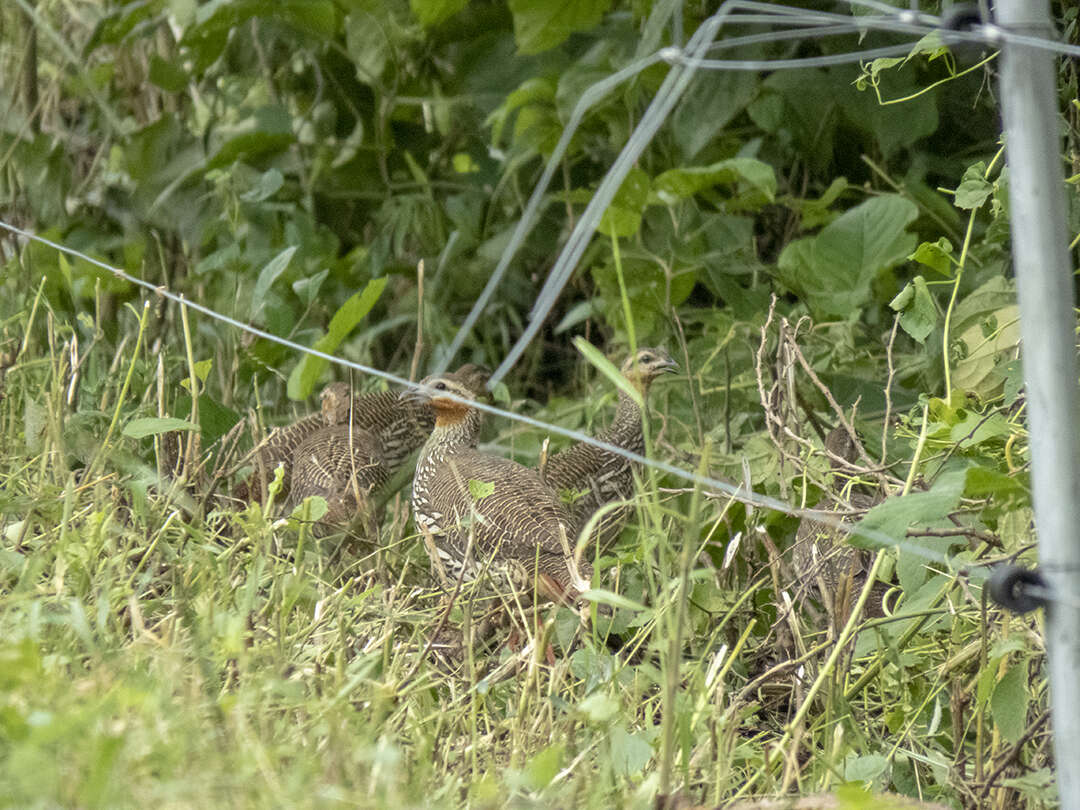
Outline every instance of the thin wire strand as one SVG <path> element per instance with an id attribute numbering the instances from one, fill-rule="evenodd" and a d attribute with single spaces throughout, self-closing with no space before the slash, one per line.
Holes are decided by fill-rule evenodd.
<path id="1" fill-rule="evenodd" d="M 851 34 L 869 29 L 925 35 L 936 31 L 945 43 L 972 43 L 996 45 L 1002 42 L 1012 42 L 1068 55 L 1080 55 L 1080 47 L 1009 31 L 999 26 L 984 24 L 971 31 L 956 31 L 941 27 L 942 20 L 931 15 L 894 9 L 871 0 L 847 0 L 850 5 L 881 12 L 881 16 L 846 17 L 842 15 L 810 12 L 744 0 L 730 0 L 700 26 L 685 48 L 667 46 L 656 53 L 674 67 L 582 214 L 538 294 L 525 329 L 492 376 L 488 386 L 494 386 L 512 368 L 539 331 L 552 307 L 575 270 L 603 215 L 629 171 L 686 88 L 690 76 L 698 69 L 753 70 L 822 66 L 910 52 L 910 47 L 902 44 L 858 52 L 794 60 L 710 60 L 701 52 L 730 47 L 736 40 L 713 42 L 722 24 L 795 22 L 822 27 L 798 32 L 812 38 L 838 34 L 840 26 L 849 25 Z M 564 149 L 551 158 L 514 233 L 516 238 L 504 251 L 497 270 L 453 340 L 450 359 L 463 344 L 528 231 L 532 228 L 537 210 Z M 559 143 L 568 143 L 581 120 L 580 102 Z M 772 33 L 774 39 L 786 38 L 789 32 Z M 684 71 L 676 74 L 675 66 Z"/>
<path id="2" fill-rule="evenodd" d="M 458 397 L 441 390 L 439 395 L 468 405 L 489 414 L 503 417 L 580 442 L 587 443 L 636 463 L 651 467 L 712 491 L 724 493 L 738 501 L 755 507 L 777 511 L 801 518 L 808 518 L 843 533 L 861 537 L 878 548 L 900 547 L 916 556 L 954 571 L 967 566 L 968 562 L 960 560 L 957 564 L 946 554 L 906 540 L 894 538 L 880 531 L 850 524 L 819 510 L 799 509 L 775 498 L 707 476 L 683 469 L 667 462 L 649 458 L 577 431 L 483 403 Z M 18 236 L 41 243 L 107 271 L 116 277 L 232 327 L 302 353 L 309 354 L 347 368 L 377 377 L 405 388 L 434 392 L 424 386 L 393 374 L 308 347 L 242 322 L 153 283 L 138 278 L 121 269 L 74 249 L 0 220 L 0 227 Z M 986 578 L 979 568 L 973 568 L 968 572 L 972 583 L 979 584 Z"/>

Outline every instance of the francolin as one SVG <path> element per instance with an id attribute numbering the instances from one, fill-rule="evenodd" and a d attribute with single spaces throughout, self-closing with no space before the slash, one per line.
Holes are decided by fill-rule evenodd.
<path id="1" fill-rule="evenodd" d="M 434 425 L 434 413 L 425 402 L 402 402 L 395 392 L 380 392 L 352 398 L 347 384 L 339 382 L 326 387 L 322 396 L 323 427 L 307 436 L 297 447 L 291 460 L 293 485 L 289 501 L 294 505 L 311 496 L 322 496 L 327 502 L 328 512 L 314 524 L 313 531 L 318 537 L 355 525 L 368 538 L 374 537 L 379 517 L 373 508 L 372 498 L 426 439 Z M 488 376 L 487 370 L 472 364 L 465 364 L 450 376 L 482 387 Z"/>
<path id="2" fill-rule="evenodd" d="M 474 577 L 488 569 L 497 588 L 504 577 L 523 598 L 530 599 L 534 591 L 543 599 L 572 603 L 587 585 L 592 570 L 588 564 L 577 564 L 571 550 L 574 539 L 571 516 L 556 492 L 543 482 L 537 472 L 511 460 L 483 453 L 476 449 L 483 414 L 475 405 L 483 387 L 446 375 L 434 375 L 423 380 L 422 387 L 402 394 L 403 400 L 429 403 L 435 414 L 435 426 L 420 455 L 413 480 L 412 505 L 417 529 L 423 536 L 433 563 L 444 584 Z"/>
<path id="3" fill-rule="evenodd" d="M 871 554 L 847 543 L 847 533 L 804 516 L 798 527 L 792 553 L 796 576 L 800 577 L 803 588 L 817 588 L 823 606 L 839 628 L 845 624 L 859 592 L 865 586 Z M 860 511 L 869 509 L 881 500 L 880 496 L 849 489 L 841 493 L 841 487 L 834 485 L 834 493 L 827 495 L 815 508 L 846 523 L 851 521 L 851 514 L 824 511 L 850 508 Z M 834 474 L 840 473 L 846 463 L 854 462 L 857 457 L 856 446 L 846 428 L 842 426 L 829 431 L 823 445 L 831 455 L 830 464 Z M 883 599 L 888 587 L 884 582 L 875 582 L 865 608 L 867 616 L 883 616 Z"/>
<path id="4" fill-rule="evenodd" d="M 570 499 L 575 539 L 596 512 L 607 505 L 620 502 L 624 505 L 605 510 L 590 534 L 590 546 L 598 544 L 602 550 L 616 540 L 633 507 L 627 502 L 634 496 L 634 476 L 640 465 L 612 452 L 581 441 L 553 455 L 543 468 L 543 480 L 565 499 Z M 608 428 L 596 434 L 594 438 L 641 455 L 645 452 L 643 424 L 646 414 L 630 395 L 619 388 L 618 403 L 614 420 Z M 658 376 L 678 370 L 678 365 L 665 350 L 658 348 L 641 348 L 623 363 L 620 370 L 646 403 L 651 384 Z"/>

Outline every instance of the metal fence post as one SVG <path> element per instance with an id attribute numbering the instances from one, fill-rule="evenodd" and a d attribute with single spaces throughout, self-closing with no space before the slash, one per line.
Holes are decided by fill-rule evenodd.
<path id="1" fill-rule="evenodd" d="M 1080 566 L 1080 472 L 1074 292 L 1067 242 L 1056 83 L 1056 57 L 1051 52 L 1016 43 L 1005 42 L 1000 85 L 1008 165 L 1014 269 L 1019 291 L 1023 361 L 1032 454 L 1032 482 L 1041 568 L 1052 593 L 1071 594 Z M 1046 609 L 1046 639 L 1058 781 L 1062 809 L 1080 810 L 1080 625 L 1080 611 L 1072 600 L 1051 602 Z M 1048 0 L 998 0 L 995 6 L 998 24 L 1009 33 L 1054 37 Z"/>

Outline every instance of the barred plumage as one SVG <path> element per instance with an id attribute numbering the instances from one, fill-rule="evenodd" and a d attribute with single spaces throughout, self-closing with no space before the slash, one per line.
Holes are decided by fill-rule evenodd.
<path id="1" fill-rule="evenodd" d="M 479 389 L 447 375 L 425 378 L 426 390 L 405 393 L 402 398 L 430 402 L 436 416 L 435 428 L 421 451 L 413 481 L 412 506 L 418 529 L 424 535 L 435 564 L 446 580 L 474 577 L 489 565 L 491 572 L 509 579 L 513 587 L 527 597 L 535 589 L 543 598 L 571 602 L 586 585 L 592 568 L 575 562 L 570 551 L 573 537 L 569 512 L 553 490 L 534 471 L 511 460 L 482 453 L 475 449 L 483 414 L 468 404 L 449 399 L 447 393 L 475 402 Z"/>
<path id="2" fill-rule="evenodd" d="M 307 416 L 290 425 L 274 428 L 265 439 L 251 451 L 242 463 L 251 463 L 255 469 L 249 479 L 236 487 L 233 496 L 240 500 L 252 499 L 262 502 L 265 484 L 273 480 L 276 469 L 280 463 L 283 469 L 282 496 L 288 496 L 292 485 L 293 458 L 297 449 L 312 436 L 327 427 L 343 422 L 347 417 L 349 405 L 349 386 L 345 383 L 337 382 L 327 386 L 320 395 L 321 411 Z"/>
<path id="3" fill-rule="evenodd" d="M 631 499 L 634 494 L 634 473 L 638 466 L 621 456 L 587 443 L 580 442 L 553 455 L 542 469 L 544 481 L 571 502 L 574 534 L 579 534 L 594 514 L 606 505 Z M 614 420 L 608 428 L 596 434 L 595 438 L 641 455 L 645 450 L 643 426 L 644 412 L 623 389 L 618 390 L 618 404 Z M 665 350 L 657 348 L 641 348 L 624 362 L 620 370 L 646 403 L 651 383 L 660 375 L 677 370 L 678 366 Z M 599 542 L 602 549 L 615 540 L 629 516 L 632 506 L 626 504 L 606 511 L 590 535 L 590 543 Z"/>
<path id="4" fill-rule="evenodd" d="M 846 533 L 804 517 L 798 527 L 792 553 L 795 572 L 804 588 L 816 587 L 826 609 L 840 626 L 845 624 L 857 593 L 864 586 L 871 561 L 871 553 L 848 544 Z M 845 427 L 837 427 L 826 436 L 824 447 L 834 455 L 846 461 L 855 461 L 856 447 Z M 883 616 L 882 600 L 889 586 L 881 582 L 875 582 L 866 607 L 866 616 Z M 854 510 L 865 511 L 880 501 L 880 496 L 855 491 L 846 493 L 844 499 Z M 835 496 L 827 495 L 815 508 L 823 511 L 840 508 L 841 504 Z M 831 464 L 835 472 L 841 465 L 832 459 Z M 853 518 L 849 515 L 841 517 L 842 522 L 848 523 Z"/>
<path id="5" fill-rule="evenodd" d="M 434 415 L 429 405 L 421 402 L 402 402 L 394 392 L 381 392 L 351 398 L 346 383 L 334 383 L 324 390 L 322 400 L 323 427 L 308 436 L 295 450 L 292 459 L 294 485 L 289 500 L 292 506 L 311 496 L 322 496 L 327 502 L 328 512 L 313 525 L 313 532 L 319 536 L 356 524 L 365 536 L 373 537 L 380 516 L 373 511 L 370 496 L 382 488 L 415 450 L 424 442 L 434 425 Z M 467 363 L 450 376 L 481 385 L 487 380 L 487 370 Z"/>

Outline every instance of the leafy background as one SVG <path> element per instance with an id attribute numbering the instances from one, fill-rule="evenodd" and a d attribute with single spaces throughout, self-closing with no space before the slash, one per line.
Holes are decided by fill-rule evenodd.
<path id="1" fill-rule="evenodd" d="M 564 611 L 545 614 L 534 628 L 558 653 L 555 663 L 499 648 L 469 655 L 464 673 L 448 674 L 421 653 L 442 608 L 400 496 L 391 505 L 378 548 L 346 558 L 256 505 L 240 512 L 216 508 L 214 475 L 249 414 L 261 426 L 289 421 L 339 369 L 154 298 L 87 262 L 5 236 L 0 281 L 0 584 L 0 782 L 12 806 L 270 805 L 650 806 L 660 792 L 713 806 L 731 796 L 830 790 L 886 790 L 960 806 L 1041 807 L 1055 804 L 1040 621 L 984 607 L 978 585 L 909 551 L 884 553 L 879 577 L 903 589 L 897 620 L 868 620 L 832 660 L 838 629 L 789 562 L 798 520 L 701 495 L 674 477 L 655 476 L 599 583 L 616 609 L 609 627 L 580 628 Z M 857 483 L 906 493 L 874 511 L 872 524 L 980 568 L 1001 558 L 1033 559 L 1028 461 L 994 52 L 947 48 L 930 35 L 904 60 L 770 72 L 701 72 L 627 178 L 565 292 L 497 397 L 502 404 L 564 426 L 592 429 L 611 417 L 614 392 L 573 347 L 581 336 L 619 360 L 631 341 L 671 348 L 685 373 L 653 392 L 652 454 L 800 505 L 813 505 L 832 483 L 821 440 L 843 409 L 870 453 Z M 423 370 L 438 361 L 491 273 L 576 102 L 590 85 L 697 28 L 712 7 L 703 3 L 416 0 L 138 0 L 134 2 L 19 0 L 0 14 L 0 210 L 4 218 L 272 334 L 407 375 L 423 312 Z M 516 339 L 558 250 L 669 70 L 657 63 L 591 107 L 571 142 L 536 225 L 456 361 L 498 364 Z M 896 34 L 746 44 L 733 56 L 767 60 L 829 54 L 904 40 Z M 1060 61 L 1064 159 L 1080 173 L 1076 65 Z M 543 435 L 499 419 L 486 436 L 494 450 L 534 462 Z M 1078 43 L 1075 6 L 1054 4 L 1064 41 Z M 1080 208 L 1070 180 L 1069 233 L 1080 233 Z M 850 16 L 846 4 L 801 4 Z"/>

